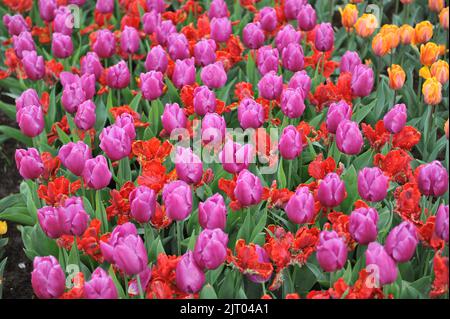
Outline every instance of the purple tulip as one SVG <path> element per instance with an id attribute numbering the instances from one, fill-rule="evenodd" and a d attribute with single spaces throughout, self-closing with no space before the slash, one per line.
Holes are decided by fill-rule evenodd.
<path id="1" fill-rule="evenodd" d="M 163 114 L 161 117 L 162 125 L 165 131 L 170 134 L 176 129 L 186 128 L 187 122 L 187 118 L 184 112 L 176 102 L 172 104 L 166 104 Z"/>
<path id="2" fill-rule="evenodd" d="M 378 212 L 373 208 L 366 208 L 362 207 L 353 211 L 350 216 L 349 223 L 349 231 L 352 237 L 360 244 L 365 245 L 376 240 L 378 233 L 377 227 L 378 217 Z"/>
<path id="3" fill-rule="evenodd" d="M 296 19 L 299 13 L 300 8 L 305 4 L 306 4 L 306 0 L 285 0 L 284 3 L 284 13 L 287 20 L 292 20 Z"/>
<path id="4" fill-rule="evenodd" d="M 137 274 L 135 279 L 133 279 L 129 282 L 128 289 L 128 294 L 131 296 L 135 296 L 139 295 L 139 289 L 140 289 L 138 285 L 137 278 L 138 277 L 140 278 L 140 282 L 142 290 L 145 291 L 150 281 L 152 276 L 152 272 L 150 267 L 146 267 L 141 273 Z"/>
<path id="5" fill-rule="evenodd" d="M 106 158 L 101 155 L 99 155 L 94 158 L 90 159 L 86 161 L 84 169 L 82 175 L 84 182 L 88 187 L 98 190 L 104 188 L 110 183 L 112 175 L 109 170 Z"/>
<path id="6" fill-rule="evenodd" d="M 82 103 L 79 106 L 76 112 L 75 116 L 74 121 L 77 127 L 82 130 L 88 130 L 94 127 L 94 126 L 96 122 L 96 112 L 95 114 L 96 107 L 92 100 L 87 100 Z"/>
<path id="7" fill-rule="evenodd" d="M 438 209 L 436 214 L 435 227 L 434 231 L 437 237 L 441 238 L 447 242 L 449 242 L 449 207 L 450 206 L 441 204 Z"/>
<path id="8" fill-rule="evenodd" d="M 263 190 L 261 182 L 259 178 L 246 169 L 243 169 L 239 174 L 236 182 L 236 186 L 234 190 L 234 194 L 239 203 L 244 207 L 254 205 L 259 203 L 261 199 Z"/>
<path id="9" fill-rule="evenodd" d="M 54 239 L 61 237 L 64 233 L 63 225 L 60 219 L 61 215 L 58 208 L 50 206 L 45 206 L 37 210 L 37 215 L 40 227 L 47 237 Z"/>
<path id="10" fill-rule="evenodd" d="M 358 174 L 358 192 L 362 199 L 366 200 L 370 202 L 377 202 L 382 201 L 386 197 L 389 185 L 389 178 L 383 174 L 382 170 L 377 167 L 369 168 L 365 166 Z"/>
<path id="11" fill-rule="evenodd" d="M 384 125 L 385 127 L 390 133 L 395 134 L 400 132 L 404 127 L 406 123 L 407 119 L 407 109 L 405 104 L 396 104 L 392 109 L 387 112 L 383 119 Z"/>
<path id="12" fill-rule="evenodd" d="M 40 257 L 38 256 L 33 259 L 33 270 L 31 274 L 31 281 L 34 292 L 38 298 L 43 299 L 47 299 L 58 298 L 64 293 L 65 287 L 65 277 L 64 272 L 61 267 L 56 258 L 52 256 Z"/>
<path id="13" fill-rule="evenodd" d="M 44 171 L 44 166 L 39 153 L 37 149 L 33 148 L 28 148 L 27 150 L 23 149 L 16 149 L 15 154 L 15 160 L 17 169 L 22 177 L 25 179 L 34 179 L 39 177 Z"/>
<path id="14" fill-rule="evenodd" d="M 63 234 L 67 235 L 80 236 L 84 233 L 87 228 L 89 220 L 89 216 L 86 212 L 83 205 L 83 201 L 81 197 L 71 197 L 65 199 L 63 203 L 58 209 L 59 219 L 63 232 Z"/>
<path id="15" fill-rule="evenodd" d="M 317 247 L 316 254 L 317 259 L 320 266 L 324 271 L 329 272 L 333 272 L 340 269 L 345 265 L 347 258 L 347 246 L 343 238 L 339 237 L 339 235 L 334 231 L 322 231 L 319 236 L 320 241 Z"/>
<path id="16" fill-rule="evenodd" d="M 104 14 L 113 13 L 114 9 L 114 0 L 97 0 L 96 3 L 95 9 L 99 12 Z"/>
<path id="17" fill-rule="evenodd" d="M 193 100 L 194 110 L 197 115 L 202 116 L 208 113 L 214 113 L 216 109 L 216 96 L 214 92 L 210 90 L 207 86 L 201 86 L 194 89 L 194 96 Z"/>
<path id="18" fill-rule="evenodd" d="M 217 42 L 227 42 L 232 32 L 232 25 L 230 20 L 226 17 L 222 17 L 220 18 L 213 18 L 210 22 L 210 34 L 211 38 Z"/>
<path id="19" fill-rule="evenodd" d="M 141 88 L 142 93 L 143 97 L 147 100 L 154 100 L 159 98 L 163 93 L 164 85 L 163 78 L 163 74 L 158 71 L 148 71 L 150 72 L 140 74 Z"/>
<path id="20" fill-rule="evenodd" d="M 41 106 L 33 105 L 29 105 L 21 108 L 16 114 L 16 120 L 21 131 L 25 136 L 33 137 L 37 136 L 43 132 L 45 126 L 44 115 Z"/>
<path id="21" fill-rule="evenodd" d="M 377 280 L 380 285 L 384 285 L 392 283 L 396 280 L 398 275 L 397 266 L 395 262 L 387 252 L 383 246 L 377 242 L 373 242 L 368 245 L 368 247 L 365 253 L 366 258 L 366 262 L 367 268 L 372 268 Z"/>
<path id="22" fill-rule="evenodd" d="M 278 70 L 279 62 L 279 54 L 277 49 L 275 49 L 268 45 L 269 46 L 264 46 L 258 49 L 257 52 L 256 59 L 257 57 L 257 63 L 258 71 L 262 74 L 260 75 L 264 75 L 272 71 L 275 72 L 279 71 Z"/>
<path id="23" fill-rule="evenodd" d="M 210 88 L 217 89 L 222 87 L 226 84 L 227 80 L 227 74 L 224 69 L 222 62 L 216 62 L 203 67 L 200 77 L 203 83 Z"/>
<path id="24" fill-rule="evenodd" d="M 284 209 L 290 221 L 296 224 L 304 224 L 312 222 L 314 218 L 315 212 L 315 201 L 313 196 L 307 187 L 301 187 L 296 190 L 294 195 L 290 198 Z"/>
<path id="25" fill-rule="evenodd" d="M 93 44 L 93 51 L 101 58 L 110 58 L 115 52 L 115 39 L 113 34 L 110 30 L 106 29 L 102 29 L 96 32 L 96 39 L 94 43 Z"/>
<path id="26" fill-rule="evenodd" d="M 416 228 L 413 224 L 407 221 L 405 221 L 400 224 L 392 229 L 386 238 L 385 247 L 386 252 L 397 262 L 400 263 L 406 262 L 410 260 L 414 254 L 418 243 L 418 237 L 417 233 Z"/>
<path id="27" fill-rule="evenodd" d="M 205 282 L 205 276 L 203 272 L 196 263 L 194 259 L 194 255 L 192 251 L 187 251 L 181 258 L 176 267 L 176 284 L 179 289 L 184 292 L 192 294 L 199 292 L 202 288 Z"/>
<path id="28" fill-rule="evenodd" d="M 130 236 L 138 236 L 138 232 L 136 227 L 132 222 L 127 222 L 117 226 L 112 231 L 111 235 L 107 241 L 100 241 L 100 249 L 103 256 L 106 261 L 110 263 L 115 263 L 114 258 L 114 247 L 117 245 L 127 237 Z"/>
<path id="29" fill-rule="evenodd" d="M 73 52 L 73 45 L 71 37 L 67 35 L 65 35 L 61 33 L 53 33 L 52 40 L 52 53 L 53 53 L 55 57 L 63 59 L 71 56 Z"/>
<path id="30" fill-rule="evenodd" d="M 194 45 L 194 51 L 195 61 L 197 65 L 205 66 L 215 62 L 216 58 L 216 53 L 215 55 L 216 48 L 216 44 L 214 40 L 210 39 L 205 39 L 198 42 Z"/>
<path id="31" fill-rule="evenodd" d="M 29 27 L 26 21 L 21 14 L 16 14 L 12 16 L 8 14 L 7 14 L 3 16 L 3 23 L 11 36 L 16 36 L 20 35 L 20 33 L 29 31 Z"/>
<path id="32" fill-rule="evenodd" d="M 302 138 L 300 133 L 293 125 L 289 125 L 283 129 L 282 135 L 279 141 L 278 147 L 281 156 L 285 159 L 289 160 L 293 160 L 301 154 L 303 147 L 302 142 Z"/>
<path id="33" fill-rule="evenodd" d="M 352 115 L 352 110 L 350 106 L 343 100 L 339 101 L 339 102 L 330 104 L 327 114 L 326 123 L 327 130 L 331 133 L 335 134 L 339 125 L 341 121 L 346 120 L 350 120 Z"/>
<path id="34" fill-rule="evenodd" d="M 281 98 L 281 109 L 284 115 L 288 116 L 290 118 L 297 118 L 301 117 L 305 109 L 304 99 L 303 92 L 299 89 L 288 88 L 282 91 Z"/>
<path id="35" fill-rule="evenodd" d="M 297 19 L 299 29 L 306 32 L 308 31 L 312 31 L 315 27 L 317 22 L 317 15 L 315 9 L 309 4 L 305 4 L 303 5 L 302 5 L 298 12 Z"/>
<path id="36" fill-rule="evenodd" d="M 74 17 L 71 11 L 68 6 L 59 6 L 55 13 L 55 17 L 53 21 L 53 32 L 63 33 L 63 34 L 71 36 L 70 35 L 72 34 L 74 23 Z"/>
<path id="37" fill-rule="evenodd" d="M 224 263 L 226 259 L 227 253 L 228 235 L 218 228 L 212 230 L 208 229 L 203 230 L 199 235 L 196 241 L 194 252 L 194 259 L 198 266 L 202 269 L 214 270 Z"/>
<path id="38" fill-rule="evenodd" d="M 334 32 L 331 23 L 321 23 L 316 27 L 315 32 L 315 41 L 314 43 L 317 50 L 324 52 L 330 51 L 333 47 L 334 41 Z"/>
<path id="39" fill-rule="evenodd" d="M 191 214 L 192 210 L 192 191 L 189 185 L 185 182 L 181 180 L 177 180 L 165 185 L 163 189 L 163 193 L 162 196 L 166 211 L 168 217 L 173 220 L 180 221 L 185 219 Z"/>
<path id="40" fill-rule="evenodd" d="M 265 40 L 265 36 L 263 31 L 260 27 L 259 23 L 248 23 L 244 28 L 242 32 L 243 41 L 246 46 L 247 47 L 251 49 L 257 49 L 263 45 Z"/>
<path id="41" fill-rule="evenodd" d="M 140 39 L 138 31 L 133 27 L 125 26 L 121 34 L 120 41 L 120 46 L 122 51 L 130 55 L 136 53 L 139 49 L 140 43 Z"/>
<path id="42" fill-rule="evenodd" d="M 440 162 L 435 160 L 430 163 L 426 164 L 419 170 L 418 179 L 418 184 L 420 192 L 424 195 L 438 197 L 446 193 L 448 186 L 448 174 L 445 168 Z"/>
<path id="43" fill-rule="evenodd" d="M 254 100 L 250 98 L 244 98 L 240 103 L 238 107 L 238 118 L 240 125 L 243 129 L 252 128 L 256 129 L 260 127 L 264 124 L 265 120 L 265 113 L 262 105 L 258 103 Z"/>
<path id="44" fill-rule="evenodd" d="M 162 19 L 161 18 L 161 14 L 153 10 L 149 12 L 145 13 L 142 17 L 142 24 L 144 32 L 148 35 L 152 34 L 156 32 L 157 28 L 160 24 Z"/>
<path id="45" fill-rule="evenodd" d="M 188 40 L 187 40 L 186 36 L 182 33 L 175 33 L 177 32 L 170 34 L 167 39 L 168 52 L 171 58 L 171 59 L 175 61 L 179 59 L 180 60 L 186 59 L 190 57 L 189 46 Z"/>
<path id="46" fill-rule="evenodd" d="M 176 60 L 174 68 L 172 78 L 173 84 L 179 89 L 186 85 L 191 85 L 195 83 L 196 79 L 196 74 L 195 63 L 194 58 L 190 58 L 183 60 Z"/>
<path id="47" fill-rule="evenodd" d="M 168 64 L 168 60 L 166 52 L 160 45 L 157 45 L 150 50 L 147 56 L 145 63 L 145 67 L 147 71 L 158 71 L 162 73 L 166 71 Z"/>
<path id="48" fill-rule="evenodd" d="M 24 51 L 23 54 L 24 56 L 22 60 L 23 66 L 26 74 L 29 79 L 35 81 L 39 80 L 43 78 L 45 74 L 45 66 L 43 57 L 37 55 L 36 51 Z"/>
<path id="49" fill-rule="evenodd" d="M 298 45 L 301 39 L 301 33 L 295 30 L 293 26 L 289 24 L 288 24 L 282 28 L 277 34 L 275 38 L 275 40 L 276 46 L 280 54 L 286 48 L 289 44 L 293 43 Z"/>
<path id="50" fill-rule="evenodd" d="M 311 79 L 306 72 L 306 71 L 302 70 L 304 71 L 299 71 L 295 73 L 294 74 L 290 80 L 288 84 L 288 88 L 299 89 L 301 90 L 303 98 L 305 99 L 308 95 L 310 91 L 312 81 L 311 80 Z"/>
<path id="51" fill-rule="evenodd" d="M 216 113 L 207 113 L 202 120 L 202 126 L 201 131 L 202 137 L 202 141 L 204 144 L 219 145 L 223 142 L 225 138 L 226 128 L 226 123 L 224 118 Z"/>
<path id="52" fill-rule="evenodd" d="M 123 113 L 116 118 L 115 121 L 114 125 L 115 125 L 124 129 L 128 136 L 129 136 L 130 140 L 134 140 L 136 137 L 136 132 L 133 115 L 132 115 L 128 113 Z"/>
<path id="53" fill-rule="evenodd" d="M 354 51 L 346 51 L 344 55 L 341 57 L 340 64 L 340 71 L 343 72 L 348 72 L 353 73 L 355 67 L 361 64 L 362 64 L 361 60 L 358 53 Z"/>
<path id="54" fill-rule="evenodd" d="M 103 129 L 99 136 L 100 142 L 100 147 L 112 161 L 116 161 L 128 156 L 131 151 L 131 140 L 125 129 L 122 128 L 116 125 L 111 125 Z"/>
<path id="55" fill-rule="evenodd" d="M 333 207 L 337 206 L 345 199 L 346 195 L 346 190 L 344 182 L 340 178 L 336 173 L 328 173 L 322 181 L 320 182 L 318 190 L 318 198 L 321 204 L 326 207 Z"/>
<path id="56" fill-rule="evenodd" d="M 263 7 L 259 12 L 259 20 L 262 29 L 268 32 L 270 32 L 274 31 L 278 23 L 277 18 L 277 14 L 275 9 L 271 7 Z"/>
<path id="57" fill-rule="evenodd" d="M 103 72 L 103 67 L 101 63 L 98 55 L 94 52 L 88 52 L 86 55 L 81 58 L 80 63 L 80 67 L 81 73 L 82 75 L 89 74 L 94 74 L 97 81 L 101 76 Z"/>
<path id="58" fill-rule="evenodd" d="M 58 157 L 66 168 L 76 176 L 81 176 L 83 172 L 85 165 L 86 161 L 92 158 L 91 148 L 82 141 L 75 142 L 70 142 L 66 144 L 61 147 L 58 153 Z"/>
<path id="59" fill-rule="evenodd" d="M 74 82 L 63 86 L 63 91 L 61 99 L 61 103 L 64 108 L 67 112 L 72 114 L 76 112 L 80 104 L 86 100 L 86 96 L 84 91 L 81 85 L 81 81 L 77 81 L 79 82 Z"/>
<path id="60" fill-rule="evenodd" d="M 363 137 L 357 123 L 349 120 L 343 119 L 338 125 L 336 132 L 336 144 L 339 150 L 343 153 L 349 155 L 354 155 L 358 154 L 361 150 L 364 143 Z"/>
<path id="61" fill-rule="evenodd" d="M 203 165 L 201 159 L 189 148 L 177 147 L 176 151 L 175 162 L 175 167 L 178 178 L 183 181 L 189 184 L 196 184 L 200 182 L 203 174 Z"/>
<path id="62" fill-rule="evenodd" d="M 294 72 L 302 70 L 304 66 L 304 55 L 302 47 L 297 43 L 290 43 L 283 49 L 282 54 L 282 63 L 284 68 L 290 71 Z"/>
<path id="63" fill-rule="evenodd" d="M 91 279 L 85 283 L 84 288 L 84 294 L 85 298 L 90 299 L 117 299 L 118 295 L 116 287 L 113 280 L 102 268 L 98 267 L 94 271 L 91 276 Z"/>
<path id="64" fill-rule="evenodd" d="M 171 20 L 164 20 L 157 26 L 156 31 L 156 35 L 158 43 L 162 45 L 166 45 L 167 43 L 168 36 L 173 33 L 176 33 L 177 31 L 176 27 L 174 25 Z"/>
<path id="65" fill-rule="evenodd" d="M 128 86 L 130 82 L 130 72 L 127 65 L 125 61 L 121 60 L 120 62 L 113 66 L 109 68 L 106 77 L 106 81 L 109 87 L 116 89 L 122 89 Z"/>
<path id="66" fill-rule="evenodd" d="M 258 88 L 260 96 L 265 99 L 272 100 L 279 98 L 282 92 L 283 86 L 283 80 L 281 74 L 279 77 L 274 71 L 270 71 L 264 75 L 258 83 Z"/>
<path id="67" fill-rule="evenodd" d="M 154 191 L 146 186 L 143 185 L 136 188 L 130 193 L 129 197 L 130 209 L 130 213 L 133 218 L 140 223 L 148 223 L 153 216 L 155 212 L 156 206 L 156 195 Z"/>
<path id="68" fill-rule="evenodd" d="M 23 31 L 17 36 L 14 35 L 12 38 L 13 40 L 13 46 L 15 53 L 19 59 L 23 59 L 25 50 L 26 51 L 35 51 L 36 47 L 33 39 L 31 33 L 27 31 Z"/>
<path id="69" fill-rule="evenodd" d="M 34 89 L 27 89 L 17 98 L 15 102 L 16 106 L 16 110 L 17 112 L 24 107 L 33 105 L 37 106 L 41 106 L 41 103 L 39 97 L 37 93 Z"/>
<path id="70" fill-rule="evenodd" d="M 235 143 L 231 140 L 227 140 L 223 148 L 219 155 L 219 159 L 225 171 L 226 171 L 232 174 L 238 173 L 243 170 L 248 168 L 254 156 L 254 150 L 251 144 L 240 145 L 242 144 Z"/>
<path id="71" fill-rule="evenodd" d="M 166 7 L 164 0 L 146 0 L 146 4 L 147 8 L 149 11 L 153 10 L 159 13 L 163 13 L 165 11 Z"/>
<path id="72" fill-rule="evenodd" d="M 354 67 L 352 75 L 351 85 L 352 95 L 359 97 L 364 97 L 370 94 L 372 90 L 374 82 L 374 74 L 372 69 L 364 64 L 361 64 Z"/>
<path id="73" fill-rule="evenodd" d="M 113 254 L 114 262 L 118 268 L 128 275 L 135 275 L 140 273 L 146 269 L 148 264 L 148 259 L 147 252 L 145 246 L 141 237 L 137 235 L 128 235 L 122 239 L 117 242 L 113 249 Z"/>
<path id="74" fill-rule="evenodd" d="M 200 202 L 198 207 L 198 211 L 199 223 L 203 229 L 213 229 L 217 228 L 225 230 L 227 214 L 227 208 L 226 208 L 223 196 L 217 193 L 212 196 L 208 198 L 205 202 Z"/>
<path id="75" fill-rule="evenodd" d="M 226 17 L 229 15 L 228 10 L 227 3 L 223 0 L 213 0 L 210 4 L 208 14 L 209 19 Z"/>

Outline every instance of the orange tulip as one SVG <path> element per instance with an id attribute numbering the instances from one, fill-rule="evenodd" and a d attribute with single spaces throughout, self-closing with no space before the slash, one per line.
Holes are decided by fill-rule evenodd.
<path id="1" fill-rule="evenodd" d="M 422 92 L 424 96 L 425 103 L 431 105 L 436 105 L 440 103 L 442 99 L 442 85 L 436 78 L 432 77 L 425 81 L 422 88 Z"/>
<path id="2" fill-rule="evenodd" d="M 354 26 L 358 35 L 364 38 L 367 37 L 371 36 L 375 30 L 378 26 L 378 22 L 376 16 L 372 14 L 363 14 L 356 22 Z"/>
<path id="3" fill-rule="evenodd" d="M 420 61 L 423 65 L 430 66 L 438 59 L 440 53 L 440 49 L 438 45 L 432 42 L 429 42 L 424 45 L 421 45 L 420 50 Z"/>
<path id="4" fill-rule="evenodd" d="M 389 86 L 394 90 L 398 90 L 402 88 L 405 82 L 406 76 L 405 72 L 404 71 L 400 65 L 393 64 L 392 66 L 388 68 L 389 82 Z"/>
<path id="5" fill-rule="evenodd" d="M 382 33 L 379 33 L 373 38 L 372 43 L 372 48 L 376 56 L 383 56 L 387 54 L 388 53 L 390 49 L 387 36 L 386 38 Z"/>
<path id="6" fill-rule="evenodd" d="M 399 32 L 399 27 L 395 25 L 389 24 L 384 24 L 380 30 L 380 33 L 385 37 L 389 47 L 391 50 L 396 48 L 398 45 L 400 41 Z"/>
<path id="7" fill-rule="evenodd" d="M 431 75 L 437 79 L 441 84 L 445 84 L 449 79 L 449 65 L 446 61 L 442 60 L 438 60 L 438 61 L 432 64 L 430 69 Z"/>
<path id="8" fill-rule="evenodd" d="M 413 27 L 407 24 L 405 24 L 399 28 L 399 35 L 401 43 L 405 45 L 408 45 L 412 43 L 414 38 L 415 31 Z"/>
<path id="9" fill-rule="evenodd" d="M 356 6 L 356 5 L 351 4 L 347 4 L 343 10 L 339 7 L 340 14 L 341 12 L 341 21 L 343 26 L 348 30 L 352 28 L 355 24 L 358 18 L 358 10 Z"/>
<path id="10" fill-rule="evenodd" d="M 422 21 L 415 26 L 415 38 L 414 40 L 415 44 L 419 44 L 428 42 L 432 37 L 433 35 L 433 25 L 428 21 Z"/>
<path id="11" fill-rule="evenodd" d="M 445 5 L 445 1 L 443 0 L 428 0 L 428 5 L 431 11 L 437 12 L 438 13 L 443 9 Z"/>
<path id="12" fill-rule="evenodd" d="M 447 30 L 449 29 L 449 7 L 447 7 L 442 10 L 441 11 L 439 15 L 439 20 L 442 27 Z"/>
<path id="13" fill-rule="evenodd" d="M 449 119 L 447 119 L 447 121 L 445 123 L 444 127 L 444 131 L 446 135 L 447 139 L 449 139 Z"/>

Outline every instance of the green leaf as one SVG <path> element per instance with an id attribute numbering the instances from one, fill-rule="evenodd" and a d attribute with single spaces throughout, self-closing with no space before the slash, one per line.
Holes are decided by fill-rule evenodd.
<path id="1" fill-rule="evenodd" d="M 200 298 L 203 299 L 218 299 L 218 297 L 214 289 L 210 284 L 206 284 L 200 292 Z"/>
<path id="2" fill-rule="evenodd" d="M 286 187 L 287 180 L 286 182 L 286 176 L 284 172 L 283 165 L 283 160 L 284 159 L 280 158 L 277 175 L 277 179 L 280 190 L 281 189 Z"/>
<path id="3" fill-rule="evenodd" d="M 112 265 L 111 265 L 108 271 L 108 272 L 114 283 L 116 287 L 119 298 L 123 299 L 124 298 L 127 296 L 119 280 L 118 280 L 113 268 Z"/>
<path id="4" fill-rule="evenodd" d="M 2 101 L 0 101 L 0 110 L 4 112 L 10 119 L 15 120 L 16 118 L 16 108 L 14 105 L 8 104 Z"/>
<path id="5" fill-rule="evenodd" d="M 142 96 L 142 93 L 138 93 L 133 99 L 130 104 L 130 108 L 137 112 L 138 110 L 139 104 L 141 100 Z"/>
<path id="6" fill-rule="evenodd" d="M 25 145 L 30 146 L 33 144 L 32 139 L 26 136 L 19 130 L 18 129 L 3 125 L 0 125 L 0 132 L 7 136 L 16 140 Z"/>

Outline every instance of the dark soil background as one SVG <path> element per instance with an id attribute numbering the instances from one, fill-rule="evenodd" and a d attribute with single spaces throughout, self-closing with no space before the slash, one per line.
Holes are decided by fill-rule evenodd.
<path id="1" fill-rule="evenodd" d="M 15 223 L 8 222 L 8 231 L 5 237 L 9 238 L 5 251 L 4 256 L 8 258 L 4 274 L 3 299 L 17 299 L 32 298 L 33 292 L 31 285 L 31 278 L 30 274 L 32 269 L 31 263 L 24 253 L 21 235 Z M 18 192 L 21 179 L 15 166 L 14 155 L 16 149 L 22 146 L 14 140 L 10 139 L 0 145 L 0 174 L 2 178 L 0 184 L 0 198 L 6 197 L 10 194 Z M 0 125 L 5 125 L 17 127 L 15 121 L 11 120 L 0 110 Z M 3 95 L 0 89 L 0 99 L 8 103 L 15 103 L 11 99 Z"/>

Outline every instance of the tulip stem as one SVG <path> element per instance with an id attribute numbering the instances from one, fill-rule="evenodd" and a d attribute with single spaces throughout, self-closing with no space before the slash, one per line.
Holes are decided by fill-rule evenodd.
<path id="1" fill-rule="evenodd" d="M 266 293 L 266 288 L 264 282 L 261 283 L 263 294 L 264 295 L 266 295 L 267 291 Z"/>
<path id="2" fill-rule="evenodd" d="M 181 221 L 177 221 L 176 224 L 177 242 L 177 255 L 180 256 L 181 256 L 181 250 L 182 232 Z"/>
<path id="3" fill-rule="evenodd" d="M 125 291 L 126 296 L 129 296 L 128 291 L 128 278 L 126 274 L 124 274 Z"/>
<path id="4" fill-rule="evenodd" d="M 140 299 L 145 299 L 143 290 L 140 278 L 140 277 L 139 273 L 136 277 L 137 278 L 137 282 L 140 296 Z"/>
<path id="5" fill-rule="evenodd" d="M 292 172 L 292 164 L 293 160 L 289 160 L 288 169 L 288 184 L 287 186 L 289 190 L 291 186 Z"/>

